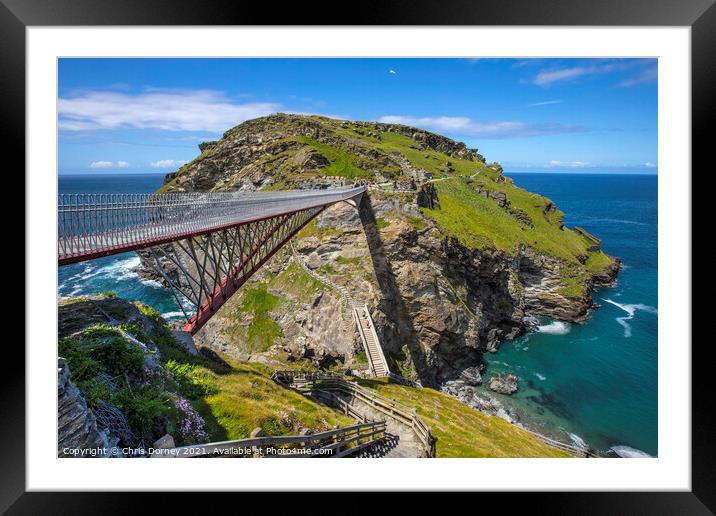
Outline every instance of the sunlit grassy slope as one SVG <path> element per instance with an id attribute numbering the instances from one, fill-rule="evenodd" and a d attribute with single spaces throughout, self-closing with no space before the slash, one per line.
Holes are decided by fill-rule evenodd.
<path id="1" fill-rule="evenodd" d="M 381 394 L 407 406 L 416 408 L 418 414 L 431 429 L 433 435 L 437 438 L 436 449 L 436 457 L 536 457 L 559 458 L 570 457 L 565 452 L 549 446 L 530 434 L 500 418 L 483 414 L 471 408 L 452 397 L 432 389 L 409 387 L 381 380 L 359 380 L 361 385 L 375 390 Z"/>

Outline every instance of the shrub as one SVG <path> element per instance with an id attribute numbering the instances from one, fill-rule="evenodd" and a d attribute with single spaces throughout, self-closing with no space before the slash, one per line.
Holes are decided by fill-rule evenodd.
<path id="1" fill-rule="evenodd" d="M 65 358 L 67 361 L 72 378 L 75 382 L 85 380 L 93 377 L 101 371 L 101 364 L 89 357 L 85 351 L 81 349 L 79 344 L 74 338 L 68 337 L 64 337 L 59 340 L 58 347 L 59 356 Z"/>
<path id="2" fill-rule="evenodd" d="M 118 408 L 124 413 L 130 426 L 142 434 L 150 432 L 155 418 L 163 414 L 171 415 L 174 408 L 169 402 L 167 394 L 162 391 L 159 391 L 149 385 L 144 385 L 135 389 L 127 385 L 113 397 L 113 401 Z"/>
<path id="3" fill-rule="evenodd" d="M 199 372 L 194 364 L 186 363 L 179 363 L 172 358 L 165 363 L 165 369 L 173 373 L 179 388 L 184 395 L 191 398 L 196 398 L 215 394 L 219 391 L 210 377 L 206 374 Z"/>
<path id="4" fill-rule="evenodd" d="M 92 359 L 100 363 L 105 371 L 114 375 L 122 374 L 128 372 L 137 372 L 143 370 L 144 360 L 144 353 L 137 346 L 121 336 L 116 335 L 112 338 L 92 346 L 88 351 L 88 356 Z"/>

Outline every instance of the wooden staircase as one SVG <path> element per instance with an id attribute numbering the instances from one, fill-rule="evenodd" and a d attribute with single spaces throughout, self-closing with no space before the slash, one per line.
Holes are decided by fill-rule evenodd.
<path id="1" fill-rule="evenodd" d="M 345 287 L 339 286 L 307 266 L 299 256 L 291 242 L 291 248 L 294 260 L 302 269 L 316 280 L 338 292 L 341 296 L 346 305 L 347 309 L 351 311 L 370 367 L 371 374 L 376 377 L 396 376 L 390 370 L 386 360 L 367 305 L 355 302 Z"/>
<path id="2" fill-rule="evenodd" d="M 373 376 L 380 377 L 390 376 L 390 370 L 375 330 L 372 318 L 366 304 L 361 307 L 357 306 L 353 306 L 353 314 L 357 324 L 358 330 Z"/>

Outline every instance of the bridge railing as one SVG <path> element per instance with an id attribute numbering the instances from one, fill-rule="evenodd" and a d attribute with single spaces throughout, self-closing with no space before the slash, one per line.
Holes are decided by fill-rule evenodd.
<path id="1" fill-rule="evenodd" d="M 435 457 L 436 449 L 436 441 L 431 429 L 418 415 L 416 410 L 379 394 L 373 390 L 365 388 L 352 381 L 347 381 L 339 375 L 332 373 L 307 373 L 290 370 L 280 370 L 273 373 L 272 378 L 276 381 L 300 390 L 309 391 L 313 390 L 338 391 L 360 400 L 379 412 L 411 428 L 413 432 L 421 444 L 427 457 Z"/>
<path id="2" fill-rule="evenodd" d="M 354 454 L 362 449 L 372 446 L 384 438 L 386 430 L 386 421 L 371 421 L 355 424 L 347 427 L 311 434 L 292 436 L 269 436 L 192 445 L 166 449 L 157 449 L 150 457 L 155 458 L 181 458 L 262 456 L 261 449 L 275 448 L 275 457 L 329 457 L 338 458 Z M 291 448 L 299 452 L 303 450 L 307 453 L 290 453 Z M 280 452 L 285 449 L 285 453 Z"/>
<path id="3" fill-rule="evenodd" d="M 280 192 L 216 192 L 194 193 L 128 194 L 61 194 L 58 198 L 58 256 L 60 260 L 79 255 L 95 254 L 115 249 L 130 250 L 156 245 L 179 238 L 200 234 L 283 213 L 290 213 L 308 208 L 326 205 L 349 199 L 364 192 L 364 187 L 319 190 L 296 190 Z"/>

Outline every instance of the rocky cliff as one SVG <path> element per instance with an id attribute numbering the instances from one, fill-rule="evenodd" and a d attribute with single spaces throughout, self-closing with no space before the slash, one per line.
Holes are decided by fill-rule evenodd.
<path id="1" fill-rule="evenodd" d="M 335 283 L 346 287 L 354 298 L 370 306 L 387 356 L 396 371 L 434 386 L 480 363 L 481 353 L 496 350 L 502 340 L 513 338 L 528 329 L 527 315 L 542 315 L 575 322 L 584 322 L 593 306 L 592 291 L 615 280 L 620 262 L 604 254 L 592 241 L 564 226 L 563 215 L 549 199 L 522 190 L 503 174 L 499 164 L 488 164 L 478 152 L 448 138 L 406 126 L 280 114 L 246 122 L 226 132 L 221 140 L 200 145 L 201 156 L 167 176 L 162 191 L 206 191 L 311 188 L 366 182 L 372 185 L 359 210 L 343 204 L 327 209 L 294 239 L 300 259 Z M 335 363 L 359 366 L 360 352 L 349 316 L 337 293 L 314 280 L 292 262 L 291 252 L 283 250 L 228 302 L 196 337 L 202 342 L 239 358 L 272 363 L 307 359 L 326 367 Z"/>

